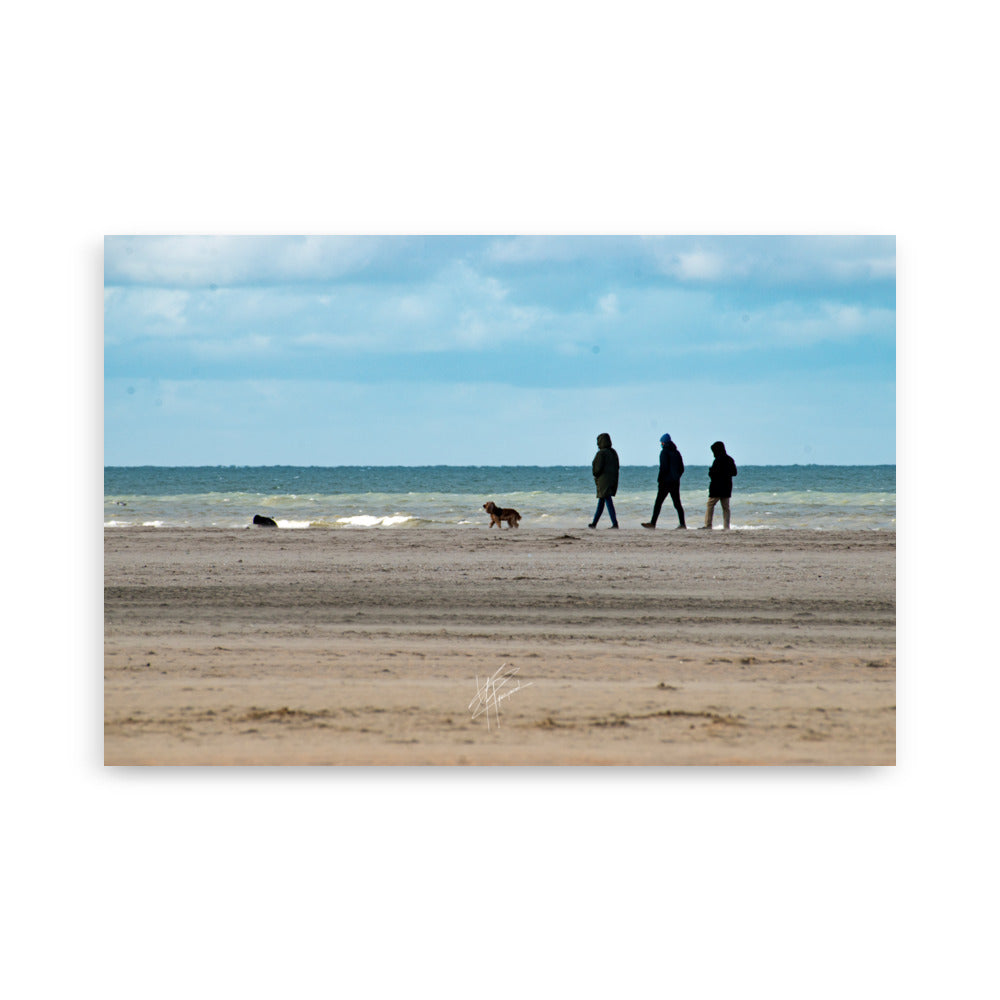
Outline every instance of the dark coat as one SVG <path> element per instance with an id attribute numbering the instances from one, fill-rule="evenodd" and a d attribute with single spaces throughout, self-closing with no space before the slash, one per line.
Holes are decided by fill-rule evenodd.
<path id="1" fill-rule="evenodd" d="M 658 481 L 659 487 L 678 483 L 684 472 L 684 465 L 682 456 L 675 444 L 671 441 L 661 448 Z"/>
<path id="2" fill-rule="evenodd" d="M 733 488 L 732 480 L 737 474 L 737 468 L 733 458 L 726 452 L 724 444 L 720 441 L 716 441 L 711 447 L 715 459 L 709 470 L 709 496 L 716 498 L 728 498 L 732 496 Z"/>
<path id="3" fill-rule="evenodd" d="M 592 469 L 596 487 L 596 494 L 598 498 L 612 497 L 616 495 L 619 477 L 619 458 L 617 453 L 611 445 L 611 436 L 605 433 L 598 436 L 597 443 L 599 450 L 593 460 Z"/>

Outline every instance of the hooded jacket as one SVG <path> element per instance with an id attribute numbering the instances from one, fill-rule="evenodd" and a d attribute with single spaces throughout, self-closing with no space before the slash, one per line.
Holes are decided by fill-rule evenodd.
<path id="1" fill-rule="evenodd" d="M 717 441 L 710 446 L 715 458 L 709 470 L 709 496 L 717 498 L 728 498 L 732 496 L 733 487 L 732 480 L 737 474 L 737 467 L 732 457 L 727 453 L 723 442 Z"/>
<path id="2" fill-rule="evenodd" d="M 660 451 L 659 462 L 658 485 L 663 486 L 679 482 L 685 468 L 681 454 L 673 441 L 669 441 Z"/>
<path id="3" fill-rule="evenodd" d="M 610 435 L 602 432 L 597 438 L 598 451 L 592 463 L 592 469 L 596 487 L 596 494 L 598 498 L 613 497 L 617 492 L 619 476 L 619 456 L 612 446 Z"/>

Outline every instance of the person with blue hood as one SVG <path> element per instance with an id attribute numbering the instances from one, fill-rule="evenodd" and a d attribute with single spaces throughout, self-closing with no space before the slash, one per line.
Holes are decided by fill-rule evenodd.
<path id="1" fill-rule="evenodd" d="M 679 518 L 678 529 L 686 529 L 685 515 L 680 496 L 680 479 L 684 472 L 683 458 L 670 434 L 666 433 L 660 438 L 661 448 L 659 459 L 658 490 L 653 509 L 651 521 L 642 523 L 642 527 L 654 530 L 664 501 L 669 495 Z"/>
<path id="2" fill-rule="evenodd" d="M 618 522 L 612 498 L 617 492 L 619 476 L 619 457 L 612 445 L 611 436 L 605 432 L 597 436 L 598 451 L 592 463 L 592 469 L 598 500 L 598 505 L 593 520 L 588 526 L 595 529 L 606 505 L 612 522 L 611 528 L 618 529 Z"/>
<path id="3" fill-rule="evenodd" d="M 734 460 L 726 451 L 723 441 L 716 441 L 711 446 L 714 460 L 709 470 L 709 496 L 706 512 L 705 523 L 701 528 L 710 530 L 712 526 L 714 509 L 717 504 L 721 503 L 725 530 L 729 530 L 731 521 L 730 500 L 733 490 L 733 479 L 737 474 L 737 468 Z"/>

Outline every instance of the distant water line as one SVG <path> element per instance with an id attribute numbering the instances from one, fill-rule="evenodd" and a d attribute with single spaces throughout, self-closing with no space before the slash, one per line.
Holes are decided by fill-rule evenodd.
<path id="1" fill-rule="evenodd" d="M 275 467 L 106 467 L 104 525 L 108 529 L 147 527 L 239 528 L 249 526 L 255 513 L 272 517 L 284 529 L 349 530 L 428 528 L 483 529 L 490 523 L 481 505 L 489 499 L 522 513 L 521 529 L 579 527 L 591 519 L 597 502 L 589 466 L 502 467 Z M 817 530 L 896 530 L 895 466 L 741 466 L 733 487 L 733 526 L 738 530 L 812 529 Z M 622 526 L 636 526 L 649 518 L 656 490 L 656 467 L 625 466 L 615 501 Z M 702 523 L 708 483 L 707 466 L 688 466 L 681 483 L 689 527 Z M 669 499 L 661 513 L 660 526 L 667 527 L 677 522 Z"/>

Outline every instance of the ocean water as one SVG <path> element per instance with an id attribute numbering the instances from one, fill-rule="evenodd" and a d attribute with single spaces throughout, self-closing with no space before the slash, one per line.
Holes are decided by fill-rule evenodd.
<path id="1" fill-rule="evenodd" d="M 488 528 L 489 519 L 482 506 L 488 499 L 522 513 L 521 530 L 580 528 L 590 521 L 597 505 L 590 466 L 412 467 L 216 467 L 105 467 L 104 528 L 113 529 L 144 527 L 242 528 L 250 525 L 255 514 L 270 516 L 283 529 L 342 530 L 430 528 L 473 530 Z M 896 530 L 895 466 L 793 466 L 740 466 L 732 500 L 732 527 L 737 530 Z M 656 492 L 656 467 L 624 466 L 615 503 L 621 527 L 637 527 L 649 519 Z M 708 466 L 687 466 L 680 488 L 689 528 L 702 524 L 708 485 Z M 659 528 L 673 528 L 677 517 L 668 498 L 658 521 Z M 716 508 L 715 525 L 721 526 L 721 510 Z M 605 512 L 601 525 L 610 524 Z"/>

